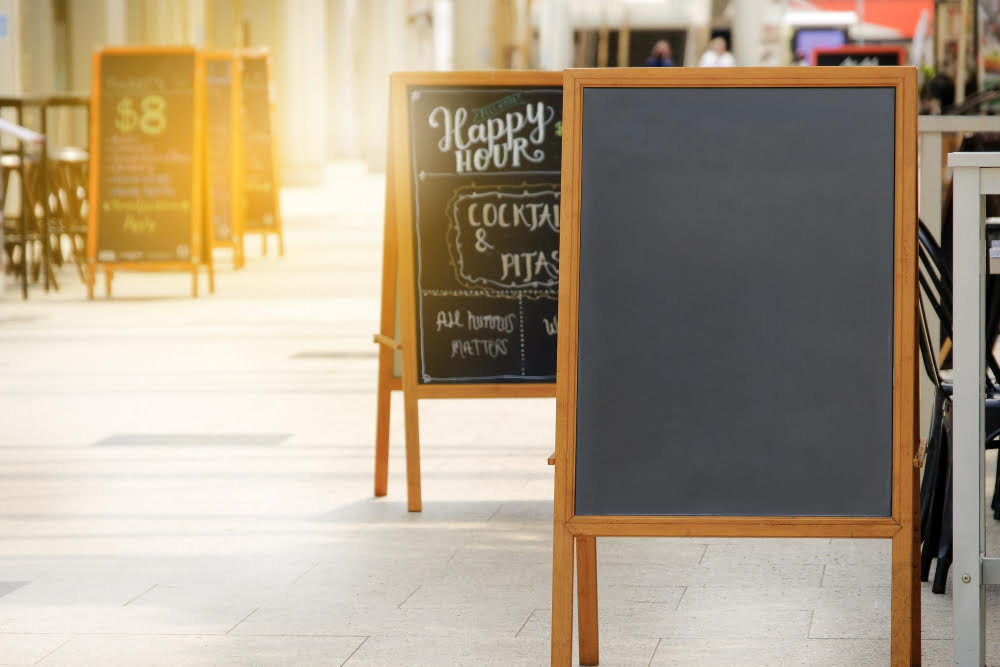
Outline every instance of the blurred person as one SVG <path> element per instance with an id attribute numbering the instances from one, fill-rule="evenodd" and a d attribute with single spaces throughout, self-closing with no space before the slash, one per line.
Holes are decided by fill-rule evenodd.
<path id="1" fill-rule="evenodd" d="M 796 50 L 795 55 L 794 66 L 810 66 L 811 64 L 808 58 L 805 53 L 801 50 Z"/>
<path id="2" fill-rule="evenodd" d="M 671 58 L 671 48 L 669 44 L 666 40 L 658 40 L 652 49 L 650 57 L 644 62 L 644 66 L 649 67 L 673 67 L 675 65 Z"/>
<path id="3" fill-rule="evenodd" d="M 920 93 L 920 113 L 938 115 L 948 112 L 955 102 L 955 84 L 951 77 L 942 74 L 938 74 L 925 83 Z"/>
<path id="4" fill-rule="evenodd" d="M 725 38 L 719 36 L 710 40 L 708 50 L 701 57 L 699 63 L 699 67 L 731 67 L 735 65 L 734 56 L 728 51 Z"/>

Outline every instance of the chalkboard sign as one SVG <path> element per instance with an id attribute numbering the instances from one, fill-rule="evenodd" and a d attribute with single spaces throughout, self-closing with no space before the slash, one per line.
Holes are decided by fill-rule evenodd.
<path id="1" fill-rule="evenodd" d="M 196 54 L 191 48 L 159 51 L 106 51 L 97 55 L 98 89 L 93 101 L 95 133 L 91 140 L 95 147 L 96 205 L 91 208 L 96 224 L 91 228 L 96 235 L 92 257 L 102 263 L 174 262 L 193 263 L 200 262 L 199 189 L 195 177 L 199 160 L 196 109 Z"/>
<path id="2" fill-rule="evenodd" d="M 87 296 L 92 299 L 97 268 L 104 270 L 108 296 L 113 275 L 117 270 L 186 271 L 192 274 L 192 295 L 197 296 L 199 266 L 207 269 L 210 291 L 214 291 L 211 234 L 206 232 L 203 207 L 204 117 L 204 74 L 195 49 L 188 47 L 109 47 L 93 53 L 91 112 L 91 164 L 90 168 Z"/>
<path id="3" fill-rule="evenodd" d="M 813 65 L 824 66 L 897 66 L 904 65 L 906 61 L 906 51 L 902 46 L 857 45 L 839 47 L 814 49 L 812 53 Z"/>
<path id="4" fill-rule="evenodd" d="M 215 245 L 234 248 L 234 264 L 238 268 L 243 264 L 242 239 L 243 199 L 239 184 L 241 180 L 241 113 L 238 62 L 233 52 L 203 52 L 202 57 L 204 65 L 206 127 L 205 166 L 206 194 L 206 215 Z"/>
<path id="5" fill-rule="evenodd" d="M 419 317 L 419 382 L 555 382 L 561 141 L 562 88 L 410 86 L 408 107 L 416 272 L 415 295 Z"/>
<path id="6" fill-rule="evenodd" d="M 270 75 L 270 56 L 266 53 L 253 52 L 241 54 L 242 76 L 242 126 L 243 142 L 245 215 L 244 226 L 247 231 L 280 233 L 280 218 L 278 210 L 278 194 L 275 166 L 275 146 L 272 119 L 272 89 Z"/>
<path id="7" fill-rule="evenodd" d="M 563 161 L 556 465 L 552 665 L 568 664 L 572 615 L 573 540 L 580 536 L 636 536 L 881 537 L 893 539 L 893 662 L 919 645 L 919 613 L 913 613 L 916 562 L 916 370 L 915 299 L 916 71 L 911 68 L 793 68 L 566 70 Z"/>
<path id="8" fill-rule="evenodd" d="M 376 420 L 375 495 L 386 495 L 390 391 L 402 390 L 406 423 L 408 509 L 421 510 L 417 400 L 427 398 L 553 397 L 555 391 L 559 260 L 560 174 L 562 143 L 562 74 L 554 72 L 499 71 L 495 72 L 405 72 L 392 74 L 391 84 L 380 327 L 374 341 L 380 345 Z"/>

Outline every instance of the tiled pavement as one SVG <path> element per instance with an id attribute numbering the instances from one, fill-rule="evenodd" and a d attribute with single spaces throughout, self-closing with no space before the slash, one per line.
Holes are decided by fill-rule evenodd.
<path id="1" fill-rule="evenodd" d="M 549 656 L 552 470 L 544 462 L 553 445 L 553 400 L 439 401 L 421 404 L 424 513 L 406 513 L 400 401 L 394 398 L 389 498 L 371 498 L 376 350 L 370 341 L 378 320 L 382 179 L 350 164 L 331 169 L 328 188 L 286 192 L 287 257 L 262 259 L 254 239 L 247 269 L 234 274 L 221 251 L 216 295 L 191 300 L 186 276 L 123 274 L 115 279 L 116 299 L 90 302 L 68 269 L 62 293 L 19 302 L 10 288 L 0 306 L 0 663 L 25 665 L 545 665 Z M 604 665 L 883 665 L 889 661 L 889 542 L 818 540 L 599 539 L 601 646 Z M 924 664 L 950 663 L 951 599 L 924 588 Z M 1000 619 L 989 619 L 991 658 L 1000 664 Z M 1000 608 L 1000 593 L 992 591 L 989 609 Z"/>

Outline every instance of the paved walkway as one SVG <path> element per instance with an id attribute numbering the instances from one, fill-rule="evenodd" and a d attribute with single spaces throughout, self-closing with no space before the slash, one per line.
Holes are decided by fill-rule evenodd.
<path id="1" fill-rule="evenodd" d="M 389 498 L 371 498 L 376 352 L 370 341 L 377 324 L 383 180 L 354 165 L 335 166 L 326 189 L 286 191 L 287 257 L 260 258 L 257 240 L 251 241 L 247 268 L 235 274 L 220 260 L 216 295 L 191 300 L 187 275 L 116 275 L 114 299 L 89 302 L 70 269 L 63 273 L 64 291 L 21 303 L 10 286 L 0 305 L 0 664 L 63 665 L 547 665 L 550 605 L 552 471 L 544 462 L 553 447 L 553 400 L 449 401 L 422 403 L 424 513 L 406 513 L 400 400 L 394 400 Z M 879 665 L 889 663 L 889 542 L 831 540 L 599 539 L 602 665 Z M 950 595 L 934 596 L 924 585 L 924 664 L 948 664 L 951 653 Z M 992 616 L 989 631 L 1000 640 L 1000 619 Z"/>

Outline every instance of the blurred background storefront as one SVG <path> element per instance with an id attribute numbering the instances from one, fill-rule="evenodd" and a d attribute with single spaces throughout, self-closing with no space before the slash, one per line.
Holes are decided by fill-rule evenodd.
<path id="1" fill-rule="evenodd" d="M 0 93 L 89 91 L 92 51 L 100 46 L 124 44 L 192 44 L 203 48 L 268 47 L 274 57 L 282 174 L 286 183 L 318 182 L 324 164 L 338 158 L 363 158 L 373 170 L 384 167 L 388 72 L 403 69 L 432 70 L 509 68 L 561 69 L 567 67 L 641 65 L 658 39 L 669 41 L 675 65 L 695 66 L 713 37 L 724 37 L 738 65 L 787 65 L 807 60 L 809 50 L 818 45 L 879 44 L 905 47 L 909 62 L 932 72 L 947 72 L 970 91 L 992 83 L 1000 73 L 997 0 L 938 2 L 925 0 L 0 0 Z M 84 121 L 68 113 L 51 128 L 55 140 L 82 135 Z M 968 66 L 960 74 L 955 64 L 961 52 Z"/>

